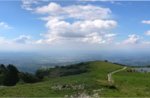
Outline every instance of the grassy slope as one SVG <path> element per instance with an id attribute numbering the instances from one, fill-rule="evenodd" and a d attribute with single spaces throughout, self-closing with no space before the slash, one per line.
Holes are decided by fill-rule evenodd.
<path id="1" fill-rule="evenodd" d="M 119 72 L 118 74 L 114 75 L 114 79 L 116 80 L 116 84 L 118 85 L 119 92 L 120 92 L 122 96 L 131 96 L 129 97 L 133 96 L 136 97 L 134 96 L 143 97 L 150 97 L 150 73 L 143 73 L 133 72 L 133 73 L 125 71 L 121 71 L 123 72 Z"/>
<path id="2" fill-rule="evenodd" d="M 36 96 L 41 97 L 49 97 L 47 96 L 56 97 L 62 97 L 65 95 L 70 95 L 79 92 L 85 91 L 92 94 L 93 90 L 104 89 L 98 93 L 102 96 L 146 96 L 150 96 L 150 78 L 148 78 L 150 75 L 150 74 L 134 73 L 130 73 L 125 71 L 117 73 L 114 75 L 113 76 L 115 80 L 115 86 L 116 84 L 118 89 L 110 89 L 108 85 L 109 85 L 107 81 L 107 74 L 112 71 L 122 68 L 122 66 L 117 65 L 109 63 L 104 62 L 100 62 L 96 61 L 98 62 L 90 62 L 89 65 L 89 71 L 90 72 L 77 75 L 63 77 L 50 79 L 44 82 L 33 84 L 29 84 L 19 85 L 12 87 L 8 87 L 0 88 L 0 97 L 5 96 L 9 97 L 16 96 L 32 97 Z M 52 90 L 51 87 L 52 86 L 56 84 L 85 84 L 85 90 Z"/>

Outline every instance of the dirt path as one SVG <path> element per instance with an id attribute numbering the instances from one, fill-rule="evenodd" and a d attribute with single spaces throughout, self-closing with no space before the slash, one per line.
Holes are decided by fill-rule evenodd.
<path id="1" fill-rule="evenodd" d="M 113 82 L 114 84 L 114 81 L 112 77 L 112 75 L 118 72 L 125 70 L 127 67 L 123 67 L 123 68 L 116 70 L 112 72 L 108 73 L 107 78 L 108 78 L 108 82 L 112 84 Z"/>

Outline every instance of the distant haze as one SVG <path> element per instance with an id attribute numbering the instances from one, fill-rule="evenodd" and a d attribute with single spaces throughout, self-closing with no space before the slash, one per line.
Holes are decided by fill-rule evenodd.
<path id="1" fill-rule="evenodd" d="M 130 65 L 142 66 L 146 65 L 150 65 L 150 55 L 146 53 L 132 53 L 128 52 L 124 53 L 123 52 L 119 53 L 115 52 L 114 53 L 110 52 L 85 52 L 68 52 L 70 51 L 62 53 L 64 52 L 58 53 L 60 52 L 54 53 L 47 53 L 29 52 L 1 52 L 0 55 L 0 64 L 13 64 L 17 66 L 20 70 L 29 72 L 33 72 L 37 69 L 39 68 L 52 67 L 57 65 L 59 66 L 71 64 L 81 62 L 91 61 L 98 60 L 110 60 L 108 61 L 124 64 L 131 66 Z"/>

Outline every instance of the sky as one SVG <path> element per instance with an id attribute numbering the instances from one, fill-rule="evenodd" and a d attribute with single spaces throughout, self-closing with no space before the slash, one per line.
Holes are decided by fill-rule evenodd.
<path id="1" fill-rule="evenodd" d="M 150 49 L 150 15 L 149 11 L 150 7 L 150 1 L 125 1 L 89 0 L 19 0 L 5 0 L 7 1 L 1 0 L 0 3 L 0 51 L 58 51 L 62 50 L 91 51 L 105 51 L 103 50 L 112 51 L 147 51 Z"/>

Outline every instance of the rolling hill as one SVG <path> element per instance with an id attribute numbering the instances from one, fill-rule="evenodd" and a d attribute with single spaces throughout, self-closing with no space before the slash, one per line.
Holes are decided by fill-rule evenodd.
<path id="1" fill-rule="evenodd" d="M 86 72 L 74 75 L 64 76 L 59 77 L 45 78 L 44 81 L 38 83 L 30 84 L 19 84 L 19 83 L 15 86 L 9 87 L 1 86 L 0 89 L 0 96 L 3 97 L 68 97 L 73 96 L 77 97 L 78 96 L 95 96 L 100 97 L 98 96 L 105 97 L 138 97 L 146 97 L 150 96 L 150 73 L 142 73 L 134 71 L 132 71 L 129 67 L 125 69 L 124 66 L 119 65 L 108 62 L 100 61 L 92 61 L 94 62 L 89 62 L 85 63 L 85 66 L 88 66 L 88 71 Z M 111 79 L 114 81 L 109 83 L 108 78 L 108 74 L 115 71 L 117 70 L 121 70 L 111 74 Z M 119 69 L 124 69 L 122 70 Z"/>

